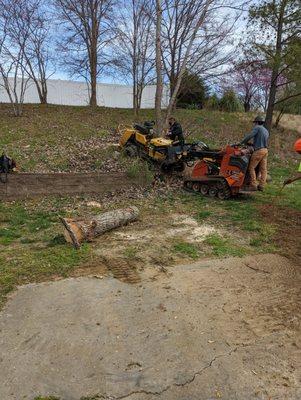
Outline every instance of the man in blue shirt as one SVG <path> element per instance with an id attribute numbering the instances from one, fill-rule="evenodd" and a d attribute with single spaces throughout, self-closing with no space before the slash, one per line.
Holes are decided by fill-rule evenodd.
<path id="1" fill-rule="evenodd" d="M 249 165 L 249 170 L 251 181 L 249 190 L 254 191 L 258 190 L 263 191 L 266 183 L 267 175 L 267 168 L 268 148 L 269 134 L 268 130 L 264 127 L 265 119 L 261 116 L 257 116 L 253 121 L 255 125 L 253 129 L 250 134 L 246 135 L 240 144 L 247 144 L 251 139 L 253 142 L 254 151 L 251 157 Z M 259 167 L 259 183 L 257 187 L 256 168 Z"/>

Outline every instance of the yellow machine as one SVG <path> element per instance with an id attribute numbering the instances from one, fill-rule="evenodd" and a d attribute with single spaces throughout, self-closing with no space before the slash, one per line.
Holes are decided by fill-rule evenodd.
<path id="1" fill-rule="evenodd" d="M 153 132 L 154 122 L 145 122 L 144 125 L 140 125 L 136 124 L 132 126 L 119 126 L 118 129 L 120 136 L 119 145 L 129 157 L 140 157 L 154 164 L 158 164 L 163 172 L 170 172 L 174 171 L 181 172 L 185 170 L 185 164 L 190 165 L 199 154 L 198 152 L 207 148 L 206 144 L 202 142 L 180 144 L 169 139 L 159 138 L 154 138 Z"/>
<path id="2" fill-rule="evenodd" d="M 185 156 L 187 156 L 187 145 L 180 145 L 175 143 L 171 140 L 163 138 L 154 138 L 153 132 L 154 122 L 145 122 L 144 125 L 135 124 L 133 127 L 125 126 L 119 126 L 118 130 L 121 136 L 119 144 L 124 150 L 125 154 L 131 157 L 141 157 L 152 163 L 159 164 L 161 168 L 164 172 L 179 171 L 183 171 L 185 167 L 184 160 Z"/>
<path id="3" fill-rule="evenodd" d="M 200 153 L 202 158 L 204 158 L 204 154 L 199 152 L 201 151 L 208 150 L 208 146 L 204 142 L 199 142 L 180 144 L 171 140 L 163 138 L 154 138 L 153 132 L 154 122 L 145 122 L 144 125 L 123 126 L 119 126 L 118 130 L 121 136 L 119 143 L 121 147 L 128 156 L 133 157 L 141 157 L 154 164 L 158 164 L 162 172 L 180 172 L 184 171 L 186 165 L 190 166 L 193 165 L 195 160 L 200 158 Z"/>
<path id="4" fill-rule="evenodd" d="M 162 161 L 166 159 L 168 151 L 166 150 L 173 145 L 172 140 L 161 138 L 153 138 L 153 122 L 145 122 L 144 126 L 136 124 L 132 127 L 126 127 L 120 126 L 119 129 L 121 136 L 119 144 L 124 150 L 127 155 L 133 157 L 137 156 L 144 157 L 148 157 L 158 161 Z"/>

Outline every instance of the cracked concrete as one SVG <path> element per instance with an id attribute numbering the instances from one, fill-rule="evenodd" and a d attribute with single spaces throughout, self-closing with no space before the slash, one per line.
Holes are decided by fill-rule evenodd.
<path id="1" fill-rule="evenodd" d="M 108 397 L 100 394 L 100 398 L 118 400 L 125 399 L 130 397 L 134 395 L 143 394 L 148 395 L 159 396 L 165 393 L 174 387 L 185 387 L 185 386 L 190 384 L 195 380 L 197 376 L 202 374 L 206 369 L 211 367 L 214 362 L 219 358 L 224 357 L 231 355 L 232 352 L 236 350 L 237 349 L 233 349 L 229 353 L 215 356 L 209 363 L 208 365 L 204 366 L 201 370 L 194 373 L 191 378 L 190 378 L 184 382 L 180 383 L 175 383 L 172 385 L 170 385 L 163 389 L 159 392 L 152 392 L 144 390 L 136 391 L 134 391 L 130 393 L 123 396 L 115 397 Z"/>
<path id="2" fill-rule="evenodd" d="M 241 259 L 207 260 L 170 269 L 168 274 L 153 275 L 147 270 L 141 284 L 129 285 L 109 277 L 101 280 L 87 277 L 23 286 L 14 293 L 0 315 L 0 400 L 32 400 L 37 396 L 56 396 L 62 400 L 79 400 L 83 397 L 110 400 L 152 400 L 156 399 L 207 400 L 215 399 L 238 400 L 296 400 L 301 398 L 300 379 L 300 335 L 298 302 L 300 293 L 300 275 L 298 270 L 284 258 L 271 255 Z"/>

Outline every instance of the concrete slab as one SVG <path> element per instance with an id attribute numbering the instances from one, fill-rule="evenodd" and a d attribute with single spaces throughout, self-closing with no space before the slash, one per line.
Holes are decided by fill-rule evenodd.
<path id="1" fill-rule="evenodd" d="M 38 396 L 55 396 L 63 400 L 78 400 L 82 398 L 117 399 L 186 399 L 192 400 L 225 399 L 229 400 L 268 399 L 300 399 L 300 332 L 297 322 L 299 316 L 297 306 L 300 283 L 298 270 L 285 259 L 274 255 L 241 259 L 213 260 L 174 268 L 171 273 L 152 279 L 143 279 L 141 284 L 129 285 L 112 278 L 96 279 L 87 277 L 23 286 L 14 293 L 0 315 L 0 400 L 31 400 Z"/>

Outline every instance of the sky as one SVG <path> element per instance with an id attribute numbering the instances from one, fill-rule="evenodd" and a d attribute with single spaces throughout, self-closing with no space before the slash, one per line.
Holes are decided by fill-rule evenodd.
<path id="1" fill-rule="evenodd" d="M 225 46 L 223 50 L 226 53 L 233 51 L 234 52 L 238 44 L 242 37 L 242 35 L 246 25 L 245 18 L 248 13 L 244 13 L 236 23 L 234 30 L 233 37 L 233 44 Z M 98 79 L 98 83 L 115 84 L 126 84 L 122 76 L 117 74 L 111 75 L 107 73 L 103 73 Z M 78 81 L 84 81 L 84 78 L 76 77 L 72 77 L 65 71 L 61 68 L 57 67 L 56 71 L 51 77 L 51 79 L 56 79 Z M 228 9 L 223 11 L 220 11 L 221 13 L 225 12 L 229 13 Z M 59 33 L 59 26 L 54 29 Z"/>

